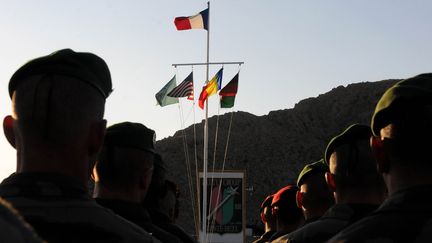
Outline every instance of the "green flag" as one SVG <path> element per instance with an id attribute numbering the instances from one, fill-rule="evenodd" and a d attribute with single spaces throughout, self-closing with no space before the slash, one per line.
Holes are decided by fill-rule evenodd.
<path id="1" fill-rule="evenodd" d="M 174 77 L 157 93 L 156 93 L 155 97 L 157 101 L 158 105 L 162 106 L 160 107 L 166 106 L 172 104 L 179 103 L 178 98 L 175 98 L 167 96 L 167 94 L 173 90 L 176 86 L 176 77 L 174 74 Z"/>

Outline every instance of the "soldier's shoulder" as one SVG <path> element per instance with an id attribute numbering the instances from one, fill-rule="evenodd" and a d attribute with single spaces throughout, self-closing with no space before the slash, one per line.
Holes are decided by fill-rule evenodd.
<path id="1" fill-rule="evenodd" d="M 432 242 L 432 236 L 430 236 L 430 232 L 432 232 L 432 216 L 426 212 L 419 214 L 387 211 L 385 212 L 377 212 L 367 217 L 360 220 L 346 228 L 332 238 L 329 242 L 365 242 L 382 241 L 386 240 L 390 242 L 410 242 L 414 239 L 428 239 L 415 242 Z"/>
<path id="2" fill-rule="evenodd" d="M 292 243 L 299 242 L 319 242 L 324 241 L 330 238 L 336 234 L 348 224 L 347 220 L 332 218 L 322 218 L 310 223 L 294 231 L 289 234 L 284 236 L 284 241 L 280 242 L 288 242 Z"/>
<path id="3" fill-rule="evenodd" d="M 96 204 L 94 204 L 91 211 L 92 211 L 91 216 L 95 219 L 92 223 L 96 224 L 120 235 L 125 236 L 121 238 L 134 240 L 132 238 L 146 240 L 142 242 L 154 242 L 154 238 L 146 231 L 137 225 L 127 220 L 108 209 L 100 206 Z"/>
<path id="4" fill-rule="evenodd" d="M 24 221 L 20 214 L 7 202 L 0 197 L 0 227 L 1 231 L 0 236 L 0 242 L 43 242 L 37 235 L 28 223 Z"/>

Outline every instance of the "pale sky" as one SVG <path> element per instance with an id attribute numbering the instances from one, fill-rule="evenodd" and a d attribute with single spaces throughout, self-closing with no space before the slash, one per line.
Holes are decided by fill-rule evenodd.
<path id="1" fill-rule="evenodd" d="M 240 75 L 238 95 L 234 109 L 217 110 L 217 96 L 210 98 L 210 115 L 232 111 L 244 111 L 257 115 L 264 115 L 273 110 L 292 108 L 300 100 L 327 92 L 337 86 L 366 81 L 374 81 L 393 78 L 404 78 L 432 70 L 432 14 L 432 1 L 422 0 L 373 0 L 353 1 L 339 0 L 317 1 L 269 0 L 218 0 L 211 2 L 210 17 L 210 62 L 244 61 Z M 172 63 L 206 62 L 206 30 L 177 31 L 173 23 L 174 17 L 193 15 L 208 7 L 206 1 L 191 0 L 131 1 L 100 0 L 84 1 L 31 0 L 11 1 L 0 1 L 0 117 L 6 116 L 11 110 L 7 86 L 11 75 L 27 60 L 65 48 L 95 53 L 105 59 L 111 69 L 114 91 L 107 101 L 106 115 L 109 125 L 124 121 L 140 122 L 156 131 L 158 140 L 171 135 L 181 128 L 178 105 L 163 107 L 156 106 L 154 95 L 176 74 L 179 83 L 191 71 L 191 67 L 172 68 Z M 15 151 L 1 134 L 0 139 L 0 181 L 15 170 Z M 197 98 L 205 79 L 205 68 L 194 66 L 195 92 Z M 194 123 L 192 102 L 182 99 L 182 108 L 186 118 L 185 127 Z M 223 86 L 238 72 L 238 66 L 226 65 L 224 69 Z M 204 117 L 204 112 L 195 107 L 195 121 L 200 122 Z M 221 66 L 212 66 L 209 74 L 213 76 Z"/>

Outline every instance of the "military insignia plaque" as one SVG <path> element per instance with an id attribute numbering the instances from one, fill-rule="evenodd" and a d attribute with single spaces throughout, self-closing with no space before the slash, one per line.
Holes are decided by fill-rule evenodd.
<path id="1" fill-rule="evenodd" d="M 245 238 L 245 179 L 245 171 L 226 171 L 224 172 L 207 172 L 207 238 L 206 242 L 217 243 L 243 243 Z M 201 196 L 202 194 L 203 174 L 199 172 L 200 180 Z M 200 205 L 202 208 L 202 198 L 200 198 Z M 199 230 L 202 234 L 202 225 Z M 200 208 L 200 213 L 202 209 Z"/>

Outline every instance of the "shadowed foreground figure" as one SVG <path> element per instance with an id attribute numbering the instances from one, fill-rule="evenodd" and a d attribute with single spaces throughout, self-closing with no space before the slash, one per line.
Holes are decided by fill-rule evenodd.
<path id="1" fill-rule="evenodd" d="M 369 127 L 364 125 L 355 124 L 349 127 L 342 133 L 331 140 L 327 147 L 325 154 L 325 159 L 329 165 L 330 172 L 326 172 L 326 180 L 328 185 L 334 196 L 336 204 L 329 209 L 321 218 L 281 238 L 281 242 L 308 242 L 313 243 L 320 242 L 324 242 L 349 225 L 373 212 L 385 198 L 385 186 L 383 180 L 377 172 L 375 166 L 375 162 L 368 141 L 372 132 Z"/>
<path id="2" fill-rule="evenodd" d="M 331 193 L 325 180 L 325 173 L 329 171 L 328 165 L 326 165 L 323 159 L 306 165 L 300 173 L 298 177 L 297 184 L 299 188 L 296 197 L 297 205 L 303 210 L 303 214 L 305 219 L 305 225 L 315 221 L 321 217 L 334 203 L 334 199 L 332 193 Z"/>
<path id="3" fill-rule="evenodd" d="M 9 203 L 4 200 L 0 198 L 0 242 L 21 243 L 40 243 L 45 242 L 38 237 L 30 225 L 23 220 L 21 216 Z"/>
<path id="4" fill-rule="evenodd" d="M 385 92 L 377 104 L 372 120 L 372 129 L 375 136 L 370 140 L 377 164 L 377 169 L 384 179 L 388 189 L 389 196 L 376 212 L 346 229 L 332 239 L 331 242 L 432 242 L 432 161 L 431 157 L 432 139 L 432 73 L 419 75 L 399 82 Z"/>
<path id="5" fill-rule="evenodd" d="M 272 213 L 276 221 L 276 228 L 277 232 L 270 237 L 269 242 L 278 242 L 278 238 L 291 232 L 295 230 L 304 223 L 304 218 L 301 210 L 296 204 L 296 195 L 298 190 L 297 186 L 293 185 L 289 185 L 279 190 L 279 191 L 274 194 L 271 206 L 272 208 Z"/>
<path id="6" fill-rule="evenodd" d="M 153 175 L 148 193 L 144 201 L 143 202 L 143 206 L 147 209 L 150 214 L 153 224 L 174 235 L 178 238 L 185 243 L 196 243 L 195 239 L 185 232 L 181 227 L 177 225 L 166 211 L 164 207 L 167 203 L 163 201 L 170 199 L 166 197 L 168 188 L 166 182 L 166 172 L 164 162 L 159 154 L 155 154 L 154 167 Z"/>
<path id="7" fill-rule="evenodd" d="M 17 151 L 17 170 L 0 184 L 0 195 L 9 201 L 35 229 L 40 236 L 49 242 L 152 242 L 152 237 L 145 231 L 97 204 L 90 196 L 86 186 L 104 138 L 106 122 L 103 118 L 105 101 L 112 89 L 110 73 L 107 64 L 99 57 L 90 53 L 75 52 L 69 49 L 64 49 L 47 56 L 35 59 L 27 63 L 14 73 L 9 83 L 9 93 L 12 99 L 12 115 L 4 118 L 4 132 L 9 142 Z"/>
<path id="8" fill-rule="evenodd" d="M 95 183 L 94 197 L 99 204 L 114 211 L 117 214 L 141 227 L 151 234 L 159 240 L 165 243 L 175 243 L 181 241 L 174 236 L 152 224 L 150 216 L 141 203 L 144 199 L 147 193 L 153 173 L 154 145 L 155 132 L 139 123 L 125 122 L 113 125 L 107 129 L 103 147 L 97 163 L 93 172 Z"/>
<path id="9" fill-rule="evenodd" d="M 261 243 L 268 242 L 272 235 L 276 233 L 276 222 L 274 217 L 272 214 L 272 209 L 271 204 L 273 199 L 273 195 L 268 195 L 262 203 L 260 207 L 260 216 L 261 220 L 264 225 L 264 234 L 258 239 L 253 242 L 254 243 Z"/>

